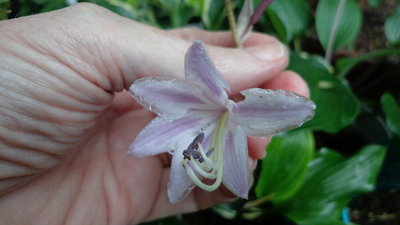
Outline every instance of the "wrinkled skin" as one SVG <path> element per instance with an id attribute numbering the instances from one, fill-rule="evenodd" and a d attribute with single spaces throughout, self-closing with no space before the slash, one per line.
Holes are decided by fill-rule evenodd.
<path id="1" fill-rule="evenodd" d="M 97 6 L 89 4 L 79 4 L 59 11 L 0 22 L 0 134 L 0 224 L 97 224 L 129 224 L 164 217 L 169 215 L 194 211 L 233 199 L 232 195 L 222 187 L 216 191 L 209 193 L 196 189 L 184 201 L 173 205 L 168 202 L 166 191 L 169 173 L 169 160 L 167 155 L 144 158 L 128 157 L 126 153 L 128 146 L 143 127 L 152 119 L 153 115 L 143 109 L 124 91 L 135 79 L 145 76 L 166 76 L 184 78 L 183 57 L 191 42 L 197 39 L 204 40 L 217 67 L 228 81 L 235 95 L 240 90 L 251 87 L 259 87 L 290 90 L 308 96 L 307 86 L 297 74 L 283 70 L 287 63 L 287 52 L 274 38 L 254 33 L 245 44 L 245 49 L 228 49 L 233 44 L 229 32 L 212 33 L 188 28 L 169 31 L 158 30 L 123 18 Z M 249 139 L 250 156 L 255 159 L 262 158 L 268 139 Z M 248 164 L 254 167 L 254 160 Z"/>

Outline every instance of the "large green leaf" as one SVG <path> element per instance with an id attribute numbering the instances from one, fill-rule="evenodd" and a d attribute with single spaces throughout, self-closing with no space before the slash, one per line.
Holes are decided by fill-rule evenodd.
<path id="1" fill-rule="evenodd" d="M 356 117 L 359 111 L 359 102 L 352 92 L 350 88 L 346 86 L 331 74 L 318 58 L 310 56 L 301 57 L 295 54 L 291 54 L 290 59 L 290 63 L 288 69 L 298 72 L 307 82 L 310 88 L 311 94 L 311 99 L 317 104 L 316 113 L 313 119 L 302 126 L 333 133 L 350 124 Z"/>
<path id="2" fill-rule="evenodd" d="M 307 168 L 307 166 L 312 157 L 314 148 L 314 142 L 313 135 L 308 131 L 292 131 L 280 136 L 275 136 L 272 140 L 267 149 L 267 157 L 262 162 L 262 170 L 256 186 L 256 194 L 259 199 L 266 196 L 271 196 L 271 202 L 281 202 L 291 197 L 300 187 L 302 185 Z"/>
<path id="3" fill-rule="evenodd" d="M 391 43 L 393 45 L 400 45 L 400 7 L 394 14 L 387 18 L 386 22 L 385 20 L 384 28 L 385 34 L 390 44 Z"/>
<path id="4" fill-rule="evenodd" d="M 330 41 L 334 50 L 353 41 L 356 37 L 360 30 L 362 22 L 362 16 L 361 11 L 357 4 L 356 0 L 320 0 L 317 7 L 316 14 L 316 27 L 318 36 L 321 43 L 324 48 L 328 50 L 328 44 Z M 339 7 L 340 3 L 342 3 L 342 7 Z"/>
<path id="5" fill-rule="evenodd" d="M 310 24 L 311 14 L 310 8 L 308 4 L 303 0 L 278 0 L 280 1 L 275 1 L 267 8 L 267 13 L 273 25 L 279 36 L 280 40 L 287 43 L 291 41 L 293 38 L 301 36 L 306 31 Z"/>
<path id="6" fill-rule="evenodd" d="M 393 96 L 387 93 L 385 93 L 381 98 L 380 102 L 381 104 L 382 109 L 385 114 L 386 120 L 386 122 L 390 131 L 400 136 L 400 106 L 396 101 Z"/>
<path id="7" fill-rule="evenodd" d="M 339 221 L 342 209 L 346 206 L 353 196 L 373 190 L 380 169 L 385 156 L 385 147 L 376 145 L 369 145 L 360 150 L 357 154 L 350 158 L 346 158 L 339 154 L 329 149 L 322 149 L 318 156 L 310 162 L 308 172 L 304 184 L 292 199 L 281 205 L 281 208 L 286 216 L 299 224 L 332 224 Z"/>

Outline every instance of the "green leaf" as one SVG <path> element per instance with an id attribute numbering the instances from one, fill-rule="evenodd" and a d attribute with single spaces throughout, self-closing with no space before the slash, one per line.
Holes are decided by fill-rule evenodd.
<path id="1" fill-rule="evenodd" d="M 390 131 L 400 136 L 400 105 L 398 104 L 393 96 L 387 93 L 385 93 L 381 98 L 380 100 L 381 106 L 386 118 L 386 122 Z"/>
<path id="2" fill-rule="evenodd" d="M 308 172 L 304 184 L 294 197 L 287 202 L 281 205 L 284 214 L 298 224 L 332 224 L 339 221 L 342 209 L 348 204 L 352 197 L 358 194 L 372 191 L 385 156 L 385 147 L 376 145 L 366 146 L 355 155 L 350 158 L 346 158 L 339 154 L 329 149 L 322 149 L 318 156 L 310 162 Z"/>
<path id="3" fill-rule="evenodd" d="M 204 0 L 203 2 L 202 13 L 202 20 L 206 28 L 210 30 L 216 30 L 221 28 L 221 25 L 224 20 L 226 16 L 226 13 L 224 9 L 224 1 L 219 0 L 219 1 L 208 0 Z"/>
<path id="4" fill-rule="evenodd" d="M 369 5 L 373 7 L 378 7 L 380 5 L 381 1 L 382 0 L 368 0 Z"/>
<path id="5" fill-rule="evenodd" d="M 185 3 L 194 9 L 195 13 L 197 16 L 201 15 L 202 10 L 203 6 L 203 1 L 193 0 L 186 0 Z"/>
<path id="6" fill-rule="evenodd" d="M 361 11 L 357 4 L 356 0 L 320 0 L 317 7 L 316 14 L 316 27 L 318 36 L 321 43 L 323 47 L 327 50 L 328 48 L 328 44 L 330 41 L 334 50 L 349 43 L 353 41 L 356 37 L 360 30 L 362 22 L 362 16 Z M 339 9 L 339 3 L 342 2 L 343 4 L 341 8 L 342 10 Z"/>
<path id="7" fill-rule="evenodd" d="M 8 15 L 11 11 L 10 10 L 10 4 L 9 0 L 0 0 L 0 20 L 7 19 Z"/>
<path id="8" fill-rule="evenodd" d="M 384 26 L 384 28 L 385 34 L 390 44 L 395 45 L 395 46 L 400 45 L 400 9 L 398 9 L 397 12 L 392 15 L 386 19 Z"/>
<path id="9" fill-rule="evenodd" d="M 314 141 L 313 136 L 310 131 L 292 131 L 280 136 L 275 136 L 272 140 L 267 149 L 267 157 L 263 159 L 261 173 L 256 186 L 256 194 L 259 199 L 266 196 L 271 196 L 271 202 L 281 202 L 291 197 L 300 187 L 302 185 L 307 168 L 307 166 L 312 157 L 314 148 Z"/>
<path id="10" fill-rule="evenodd" d="M 158 0 L 161 5 L 168 13 L 169 19 L 170 17 L 170 23 L 169 25 L 174 28 L 181 27 L 187 24 L 191 17 L 194 15 L 195 11 L 194 9 L 185 4 L 184 0 Z"/>
<path id="11" fill-rule="evenodd" d="M 281 0 L 279 1 L 274 1 L 267 9 L 267 13 L 273 25 L 279 36 L 280 40 L 286 43 L 290 42 L 293 38 L 301 36 L 306 31 L 310 24 L 311 16 L 311 11 L 309 5 L 303 0 Z"/>
<path id="12" fill-rule="evenodd" d="M 315 117 L 303 125 L 303 128 L 311 128 L 317 130 L 322 130 L 327 132 L 334 133 L 338 131 L 351 123 L 359 113 L 359 101 L 353 94 L 350 88 L 346 86 L 331 74 L 323 63 L 324 62 L 313 56 L 304 56 L 303 58 L 295 54 L 291 54 L 290 59 L 290 63 L 288 69 L 297 72 L 305 79 L 309 86 L 311 94 L 311 98 L 317 105 Z"/>
<path id="13" fill-rule="evenodd" d="M 389 49 L 383 49 L 368 53 L 363 55 L 359 55 L 354 57 L 344 58 L 339 59 L 336 64 L 337 72 L 337 76 L 340 78 L 344 78 L 347 73 L 355 66 L 359 63 L 366 60 L 374 58 L 382 57 L 398 53 L 399 55 L 400 51 L 399 49 L 387 48 Z"/>

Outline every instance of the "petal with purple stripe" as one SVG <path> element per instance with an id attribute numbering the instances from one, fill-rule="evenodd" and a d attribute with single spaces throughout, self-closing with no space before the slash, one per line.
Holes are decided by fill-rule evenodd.
<path id="1" fill-rule="evenodd" d="M 313 117 L 316 106 L 312 101 L 304 97 L 291 92 L 280 90 L 266 90 L 257 88 L 253 88 L 241 92 L 245 97 L 244 101 L 239 102 L 231 109 L 234 119 L 245 131 L 250 136 L 265 136 L 275 134 L 284 130 L 301 126 L 305 121 L 309 120 Z"/>
<path id="2" fill-rule="evenodd" d="M 243 198 L 247 198 L 249 189 L 250 188 L 249 181 L 248 160 L 248 156 L 247 137 L 244 131 L 240 127 L 236 125 L 230 124 L 225 136 L 224 160 L 223 179 L 223 184 L 234 194 Z"/>
<path id="3" fill-rule="evenodd" d="M 169 78 L 143 78 L 138 80 L 130 87 L 130 91 L 137 101 L 139 103 L 145 108 L 165 117 L 174 118 L 182 117 L 190 109 L 212 109 L 216 106 L 210 101 L 203 97 L 202 89 L 188 81 Z"/>
<path id="4" fill-rule="evenodd" d="M 186 171 L 182 164 L 183 156 L 183 151 L 188 148 L 190 144 L 196 136 L 187 139 L 189 142 L 180 142 L 175 151 L 173 157 L 171 164 L 171 169 L 170 178 L 168 186 L 168 194 L 169 200 L 173 203 L 180 201 L 187 196 L 187 195 L 195 186 L 195 185 L 188 176 Z M 211 146 L 212 138 L 215 127 L 215 122 L 202 129 L 202 131 L 204 134 L 204 138 L 201 144 L 203 148 L 208 150 Z"/>
<path id="5" fill-rule="evenodd" d="M 137 156 L 146 156 L 158 154 L 172 150 L 174 146 L 175 142 L 179 142 L 181 140 L 185 140 L 187 136 L 194 135 L 197 131 L 201 125 L 201 118 L 189 117 L 182 118 L 174 120 L 165 119 L 160 117 L 157 117 L 152 121 L 141 131 L 132 144 L 129 148 L 128 153 Z"/>
<path id="6" fill-rule="evenodd" d="M 227 99 L 227 95 L 226 91 L 231 91 L 228 85 L 224 79 L 211 60 L 208 54 L 204 45 L 201 41 L 195 41 L 193 45 L 189 49 L 185 57 L 185 75 L 187 80 L 195 81 L 196 82 L 210 92 L 211 96 L 215 96 L 220 103 L 224 103 Z"/>
<path id="7" fill-rule="evenodd" d="M 174 154 L 171 164 L 171 169 L 170 176 L 167 193 L 169 200 L 172 203 L 176 203 L 180 201 L 185 198 L 188 194 L 195 186 L 195 185 L 191 180 L 187 174 L 185 169 L 182 164 L 183 156 L 182 151 L 183 153 L 184 148 L 180 146 L 179 150 L 175 151 Z"/>
<path id="8" fill-rule="evenodd" d="M 196 111 L 190 113 L 190 116 L 186 116 L 181 118 L 172 120 L 168 118 L 161 117 L 157 117 L 146 126 L 138 135 L 132 144 L 129 148 L 128 153 L 137 156 L 146 156 L 158 154 L 176 149 L 177 149 L 179 145 L 189 143 L 197 136 L 199 132 L 202 132 L 212 126 L 218 118 L 220 114 L 219 112 L 211 111 Z"/>
<path id="9" fill-rule="evenodd" d="M 250 23 L 250 19 L 254 12 L 253 1 L 251 0 L 245 0 L 243 4 L 242 9 L 239 15 L 237 25 L 237 34 L 239 38 L 239 41 L 242 45 L 245 41 L 250 35 L 252 28 L 252 24 Z"/>

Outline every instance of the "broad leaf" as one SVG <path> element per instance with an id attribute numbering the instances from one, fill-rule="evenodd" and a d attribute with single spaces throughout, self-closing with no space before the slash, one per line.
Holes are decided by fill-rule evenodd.
<path id="1" fill-rule="evenodd" d="M 290 42 L 293 38 L 301 36 L 306 31 L 310 24 L 311 14 L 310 8 L 308 4 L 303 0 L 279 0 L 275 1 L 268 7 L 267 12 L 270 19 L 281 40 L 286 43 Z"/>
<path id="2" fill-rule="evenodd" d="M 324 48 L 328 50 L 328 43 L 331 42 L 332 48 L 336 49 L 349 43 L 353 41 L 356 37 L 360 30 L 362 22 L 362 16 L 361 11 L 357 4 L 356 0 L 320 0 L 317 7 L 316 16 L 316 27 L 318 36 L 321 43 Z M 339 7 L 341 2 L 343 4 Z"/>
<path id="3" fill-rule="evenodd" d="M 352 92 L 350 88 L 346 86 L 333 76 L 322 63 L 318 58 L 312 56 L 303 58 L 295 54 L 291 54 L 290 59 L 290 63 L 288 69 L 293 70 L 300 74 L 305 79 L 309 86 L 311 93 L 311 98 L 317 105 L 315 117 L 303 125 L 304 129 L 306 127 L 333 133 L 350 124 L 358 114 L 359 110 L 359 102 Z"/>
<path id="4" fill-rule="evenodd" d="M 387 18 L 386 22 L 385 20 L 384 28 L 385 34 L 390 44 L 391 43 L 393 45 L 400 45 L 400 7 L 394 14 Z"/>
<path id="5" fill-rule="evenodd" d="M 390 131 L 400 136 L 400 106 L 396 101 L 393 96 L 387 93 L 385 93 L 381 98 L 380 102 L 381 104 L 382 109 L 385 114 L 386 120 L 386 122 Z"/>
<path id="6" fill-rule="evenodd" d="M 357 154 L 350 158 L 346 158 L 339 154 L 329 149 L 322 149 L 318 156 L 310 163 L 307 175 L 304 184 L 294 197 L 280 206 L 286 216 L 299 224 L 333 224 L 339 221 L 342 209 L 348 204 L 352 197 L 358 194 L 372 191 L 385 156 L 385 147 L 374 145 L 369 145 L 360 150 Z"/>
<path id="7" fill-rule="evenodd" d="M 310 161 L 313 154 L 314 146 L 314 140 L 310 131 L 292 131 L 280 136 L 275 136 L 272 140 L 267 149 L 267 157 L 262 162 L 262 170 L 256 186 L 256 194 L 259 199 L 269 195 L 272 202 L 281 202 L 291 197 L 300 187 L 302 185 L 309 161 Z"/>

